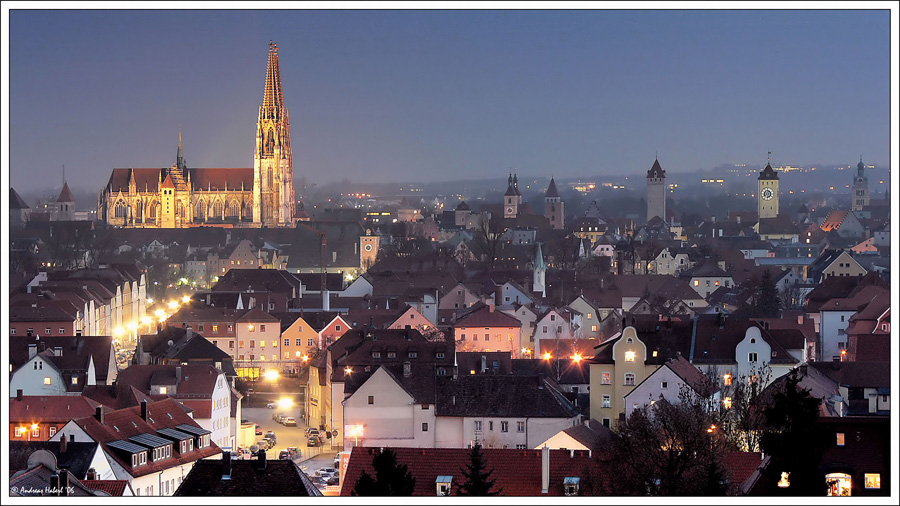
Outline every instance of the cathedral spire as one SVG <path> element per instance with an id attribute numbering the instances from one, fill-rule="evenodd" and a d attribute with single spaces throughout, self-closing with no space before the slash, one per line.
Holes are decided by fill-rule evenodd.
<path id="1" fill-rule="evenodd" d="M 179 125 L 179 135 L 177 152 L 176 157 L 176 164 L 178 168 L 182 170 L 185 168 L 184 165 L 183 149 L 182 142 L 182 138 L 181 125 Z"/>
<path id="2" fill-rule="evenodd" d="M 270 39 L 266 81 L 263 104 L 263 109 L 269 114 L 277 112 L 283 105 L 283 98 L 278 57 L 278 47 Z"/>

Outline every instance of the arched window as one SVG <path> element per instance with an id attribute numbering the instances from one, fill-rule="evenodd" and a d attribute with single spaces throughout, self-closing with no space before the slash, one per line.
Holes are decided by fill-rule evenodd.
<path id="1" fill-rule="evenodd" d="M 226 217 L 239 217 L 240 205 L 237 200 L 233 200 L 226 209 Z"/>
<path id="2" fill-rule="evenodd" d="M 267 166 L 267 183 L 269 188 L 271 189 L 273 185 L 273 169 L 270 165 L 268 168 Z"/>
<path id="3" fill-rule="evenodd" d="M 143 206 L 142 202 L 138 199 L 135 206 L 135 210 L 136 214 L 135 215 L 137 220 L 142 220 L 143 218 Z"/>
<path id="4" fill-rule="evenodd" d="M 175 208 L 176 216 L 183 216 L 184 214 L 184 207 L 182 202 L 177 200 Z"/>
<path id="5" fill-rule="evenodd" d="M 155 201 L 153 201 L 148 207 L 149 214 L 149 218 L 154 219 L 158 216 L 159 203 Z"/>
<path id="6" fill-rule="evenodd" d="M 213 204 L 212 209 L 212 217 L 218 219 L 223 218 L 224 214 L 224 206 L 221 200 L 217 199 Z"/>
<path id="7" fill-rule="evenodd" d="M 270 129 L 267 130 L 265 147 L 265 154 L 272 154 L 274 150 L 274 142 L 275 144 L 274 135 L 274 131 Z"/>
<path id="8" fill-rule="evenodd" d="M 205 209 L 206 205 L 204 201 L 202 199 L 196 203 L 194 211 L 194 215 L 195 219 L 201 220 L 205 220 L 206 214 Z"/>
<path id="9" fill-rule="evenodd" d="M 125 218 L 126 214 L 126 208 L 125 204 L 123 200 L 118 200 L 115 205 L 115 209 L 114 214 L 115 218 Z"/>

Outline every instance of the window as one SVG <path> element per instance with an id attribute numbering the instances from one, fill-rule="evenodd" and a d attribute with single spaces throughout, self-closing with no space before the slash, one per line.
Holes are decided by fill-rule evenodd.
<path id="1" fill-rule="evenodd" d="M 610 418 L 603 417 L 605 418 L 602 419 L 602 423 L 605 427 L 610 428 L 611 424 L 611 422 Z"/>
<path id="2" fill-rule="evenodd" d="M 341 326 L 339 325 L 335 325 L 335 331 L 336 331 L 340 332 L 341 330 Z"/>
<path id="3" fill-rule="evenodd" d="M 839 446 L 844 446 L 845 444 L 845 435 L 846 434 L 838 432 L 840 433 L 836 433 L 836 445 Z"/>
<path id="4" fill-rule="evenodd" d="M 865 473 L 865 489 L 881 489 L 880 478 L 880 473 Z"/>
<path id="5" fill-rule="evenodd" d="M 255 347 L 255 340 L 250 340 L 250 347 L 253 348 Z"/>
<path id="6" fill-rule="evenodd" d="M 408 353 L 408 357 L 411 358 L 417 358 L 417 352 L 412 351 Z"/>
<path id="7" fill-rule="evenodd" d="M 442 359 L 445 358 L 445 354 L 442 352 L 437 352 L 436 354 L 436 358 L 438 359 Z"/>
<path id="8" fill-rule="evenodd" d="M 314 340 L 312 338 L 308 338 L 310 339 L 307 339 L 307 346 L 314 346 Z"/>
<path id="9" fill-rule="evenodd" d="M 49 377 L 44 377 L 44 385 L 51 385 L 51 378 Z"/>
<path id="10" fill-rule="evenodd" d="M 272 361 L 273 361 L 277 360 L 277 354 L 272 354 Z"/>
<path id="11" fill-rule="evenodd" d="M 590 313 L 587 313 L 587 319 L 592 319 L 593 317 L 592 313 L 588 312 Z"/>
<path id="12" fill-rule="evenodd" d="M 261 348 L 265 348 L 266 346 L 266 342 L 265 340 L 261 340 L 260 342 L 260 346 Z M 252 340 L 251 342 L 251 346 L 253 346 Z"/>
<path id="13" fill-rule="evenodd" d="M 17 329 L 13 328 L 10 329 L 10 334 L 12 335 L 16 335 L 17 333 Z"/>
<path id="14" fill-rule="evenodd" d="M 204 332 L 204 324 L 198 324 L 198 332 Z"/>
<path id="15" fill-rule="evenodd" d="M 633 373 L 626 373 L 624 376 L 624 384 L 627 386 L 631 386 L 635 385 L 635 374 Z"/>
<path id="16" fill-rule="evenodd" d="M 372 357 L 375 358 L 379 358 L 381 357 L 381 353 L 379 351 L 376 351 L 372 352 Z"/>
<path id="17" fill-rule="evenodd" d="M 543 327 L 542 325 L 542 332 L 546 334 L 548 332 L 548 328 L 545 324 Z"/>
<path id="18" fill-rule="evenodd" d="M 278 340 L 277 339 L 273 339 L 275 340 L 272 340 L 272 347 L 277 347 Z"/>
<path id="19" fill-rule="evenodd" d="M 232 349 L 234 348 L 234 343 L 235 345 L 234 341 L 229 341 L 229 348 Z"/>
<path id="20" fill-rule="evenodd" d="M 748 355 L 748 361 L 752 363 L 753 363 L 757 362 L 758 358 L 758 354 L 755 352 L 750 352 Z"/>
<path id="21" fill-rule="evenodd" d="M 477 432 L 481 432 L 482 430 L 482 421 L 478 420 L 475 420 L 474 423 L 474 430 Z"/>
<path id="22" fill-rule="evenodd" d="M 661 384 L 661 388 L 663 389 L 667 389 L 668 385 L 668 382 L 666 381 L 662 381 Z"/>
<path id="23" fill-rule="evenodd" d="M 598 326 L 596 325 L 592 325 L 591 327 L 591 331 L 594 332 L 596 332 L 598 328 Z"/>
<path id="24" fill-rule="evenodd" d="M 603 395 L 602 398 L 602 403 L 601 407 L 604 408 L 610 408 L 611 406 L 611 396 L 609 395 Z"/>
<path id="25" fill-rule="evenodd" d="M 488 429 L 489 431 L 493 431 L 494 430 L 493 428 L 494 426 L 493 421 L 489 421 L 488 425 Z"/>
<path id="26" fill-rule="evenodd" d="M 422 404 L 421 407 L 422 410 L 428 410 L 430 406 L 429 404 Z"/>
<path id="27" fill-rule="evenodd" d="M 212 331 L 213 333 L 217 333 L 218 331 L 218 325 L 212 325 Z"/>
<path id="28" fill-rule="evenodd" d="M 726 409 L 730 409 L 732 405 L 732 401 L 731 397 L 725 397 L 723 400 L 723 405 L 725 408 Z"/>
<path id="29" fill-rule="evenodd" d="M 392 351 L 388 351 L 390 352 L 387 352 L 387 358 L 396 358 L 396 352 Z"/>
<path id="30" fill-rule="evenodd" d="M 628 362 L 634 362 L 635 360 L 635 352 L 633 351 L 626 351 L 625 354 L 625 361 Z"/>
<path id="31" fill-rule="evenodd" d="M 61 335 L 65 333 L 65 329 L 61 327 L 59 329 L 59 334 Z"/>
<path id="32" fill-rule="evenodd" d="M 849 474 L 841 473 L 830 473 L 825 476 L 827 488 L 827 496 L 851 496 L 852 484 L 852 479 Z"/>
<path id="33" fill-rule="evenodd" d="M 523 450 L 526 449 L 526 445 L 524 444 L 517 444 L 516 446 L 516 450 L 517 449 Z"/>
<path id="34" fill-rule="evenodd" d="M 232 333 L 234 329 L 233 330 L 233 325 L 229 324 L 227 327 L 227 331 L 228 333 Z M 217 326 L 214 326 L 214 331 L 216 331 Z"/>
<path id="35" fill-rule="evenodd" d="M 32 430 L 31 434 L 32 438 L 36 438 L 40 437 L 40 427 L 39 427 L 32 429 Z"/>
<path id="36" fill-rule="evenodd" d="M 260 326 L 260 330 L 261 332 L 265 332 L 266 331 L 266 327 L 265 324 L 261 324 Z"/>
<path id="37" fill-rule="evenodd" d="M 24 428 L 22 427 L 15 427 L 14 430 L 14 437 L 22 437 L 22 436 L 24 432 Z"/>
<path id="38" fill-rule="evenodd" d="M 444 376 L 446 375 L 446 371 L 445 368 L 439 368 L 437 371 L 437 375 L 440 376 Z"/>
<path id="39" fill-rule="evenodd" d="M 525 422 L 523 421 L 518 421 L 517 424 L 517 432 L 520 433 L 524 433 L 525 431 Z"/>
<path id="40" fill-rule="evenodd" d="M 693 284 L 694 284 L 695 287 L 699 287 L 699 280 L 694 280 Z"/>
<path id="41" fill-rule="evenodd" d="M 423 432 L 427 432 L 428 430 L 428 424 L 427 422 L 423 422 L 422 425 L 422 430 Z"/>
<path id="42" fill-rule="evenodd" d="M 509 423 L 506 421 L 501 421 L 501 432 L 508 432 L 509 430 Z"/>
<path id="43" fill-rule="evenodd" d="M 601 384 L 607 385 L 611 384 L 610 372 L 603 372 L 601 378 Z"/>
<path id="44" fill-rule="evenodd" d="M 48 437 L 52 437 L 51 438 L 56 434 L 57 430 L 58 429 L 54 426 L 50 426 L 49 429 Z"/>
<path id="45" fill-rule="evenodd" d="M 373 405 L 374 403 L 374 396 L 368 396 L 368 400 L 367 401 L 369 405 Z"/>
<path id="46" fill-rule="evenodd" d="M 725 387 L 726 386 L 728 386 L 732 385 L 732 376 L 729 374 L 724 374 L 723 378 Z"/>
<path id="47" fill-rule="evenodd" d="M 45 334 L 51 334 L 52 331 L 50 327 L 46 327 L 45 330 Z"/>
<path id="48" fill-rule="evenodd" d="M 283 345 L 288 348 L 290 340 L 288 339 L 284 339 L 283 341 Z"/>
<path id="49" fill-rule="evenodd" d="M 242 349 L 245 345 L 245 341 L 241 340 L 240 339 L 239 345 Z"/>

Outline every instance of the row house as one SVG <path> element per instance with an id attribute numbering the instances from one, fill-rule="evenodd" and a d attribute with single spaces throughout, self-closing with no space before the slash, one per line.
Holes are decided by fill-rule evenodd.
<path id="1" fill-rule="evenodd" d="M 34 293 L 33 296 L 23 297 L 16 297 L 16 301 L 10 301 L 9 310 L 9 336 L 74 336 L 82 332 L 84 319 L 80 310 L 68 300 L 53 300 Z"/>
<path id="2" fill-rule="evenodd" d="M 149 403 L 145 401 L 138 406 L 107 412 L 99 407 L 94 416 L 73 419 L 61 429 L 59 433 L 74 436 L 74 442 L 95 442 L 100 444 L 110 461 L 115 479 L 128 481 L 138 496 L 171 496 L 198 460 L 221 455 L 221 450 L 210 438 L 210 431 L 203 428 L 191 418 L 187 408 L 172 398 Z"/>
<path id="3" fill-rule="evenodd" d="M 488 448 L 507 448 L 526 449 L 566 428 L 581 423 L 578 411 L 564 398 L 555 382 L 540 376 L 496 375 L 435 375 L 433 367 L 404 366 L 402 374 L 395 374 L 390 367 L 381 366 L 367 376 L 349 381 L 345 386 L 349 395 L 344 402 L 344 424 L 352 431 L 344 441 L 345 450 L 357 446 L 384 446 L 389 443 L 394 446 L 424 448 L 463 448 L 478 444 Z"/>
<path id="4" fill-rule="evenodd" d="M 210 365 L 225 374 L 231 385 L 237 374 L 234 367 L 234 359 L 227 353 L 198 333 L 194 332 L 192 328 L 166 327 L 156 334 L 142 335 L 134 354 L 133 364 L 138 365 Z"/>
<path id="5" fill-rule="evenodd" d="M 731 275 L 724 270 L 722 265 L 713 261 L 707 261 L 692 268 L 682 271 L 678 276 L 689 281 L 690 287 L 694 289 L 699 295 L 705 299 L 713 292 L 721 286 L 728 288 L 735 284 Z"/>
<path id="6" fill-rule="evenodd" d="M 244 292 L 244 307 L 248 309 L 255 308 L 269 312 L 284 312 L 293 308 L 303 292 L 303 285 L 296 275 L 283 270 L 265 269 L 234 269 L 219 277 L 217 281 L 210 289 L 211 293 L 232 292 Z M 254 295 L 260 292 L 265 293 L 265 297 Z"/>
<path id="7" fill-rule="evenodd" d="M 819 309 L 819 338 L 817 359 L 821 361 L 840 360 L 849 360 L 847 355 L 850 344 L 850 336 L 848 332 L 852 318 L 858 313 L 865 311 L 868 306 L 873 305 L 872 310 L 881 313 L 889 307 L 889 290 L 878 286 L 866 286 L 853 292 L 847 297 L 834 298 L 824 303 Z"/>
<path id="8" fill-rule="evenodd" d="M 230 383 L 222 372 L 209 365 L 134 365 L 123 370 L 119 376 L 118 384 L 133 387 L 150 397 L 167 395 L 192 410 L 192 418 L 204 429 L 209 431 L 212 442 L 221 447 L 235 447 L 235 441 L 232 437 L 232 427 L 241 420 L 231 419 L 231 409 L 232 389 Z"/>
<path id="9" fill-rule="evenodd" d="M 72 419 L 92 415 L 100 404 L 83 396 L 65 395 L 42 396 L 24 395 L 22 389 L 17 389 L 15 396 L 9 400 L 9 422 L 10 426 L 9 437 L 10 442 L 21 441 L 49 441 L 56 435 L 60 428 Z"/>
<path id="10" fill-rule="evenodd" d="M 237 242 L 232 248 L 228 248 L 220 252 L 210 252 L 207 257 L 205 266 L 207 270 L 206 277 L 211 283 L 215 283 L 220 279 L 228 272 L 233 269 L 247 269 L 254 270 L 261 269 L 263 263 L 259 249 L 255 248 L 252 242 L 246 239 Z"/>
<path id="11" fill-rule="evenodd" d="M 495 306 L 482 304 L 475 307 L 469 312 L 457 320 L 453 328 L 453 336 L 458 348 L 462 351 L 508 351 L 515 357 L 519 357 L 523 352 L 523 345 L 521 337 L 521 323 L 518 319 L 503 312 L 495 310 Z"/>
<path id="12" fill-rule="evenodd" d="M 719 402 L 718 388 L 709 379 L 686 359 L 679 355 L 667 361 L 651 373 L 624 397 L 624 404 L 627 417 L 636 410 L 662 400 L 674 404 L 680 403 L 683 399 L 682 395 L 686 393 L 696 398 L 704 399 L 714 397 L 713 402 Z"/>
<path id="13" fill-rule="evenodd" d="M 503 309 L 502 311 L 518 319 L 521 324 L 521 339 L 523 348 L 529 350 L 534 350 L 535 344 L 534 339 L 536 326 L 538 315 L 537 311 L 533 306 L 527 305 L 516 305 L 509 309 Z"/>
<path id="14" fill-rule="evenodd" d="M 534 339 L 534 357 L 541 357 L 547 349 L 551 349 L 556 347 L 554 343 L 559 340 L 570 340 L 581 336 L 581 332 L 583 315 L 572 308 L 567 307 L 549 309 L 537 318 Z"/>

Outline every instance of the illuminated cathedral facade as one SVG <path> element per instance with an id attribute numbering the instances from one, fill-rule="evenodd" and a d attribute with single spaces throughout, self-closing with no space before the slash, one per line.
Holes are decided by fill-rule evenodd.
<path id="1" fill-rule="evenodd" d="M 264 97 L 259 109 L 253 168 L 189 168 L 185 161 L 180 130 L 175 164 L 165 168 L 115 168 L 98 198 L 99 218 L 111 225 L 134 228 L 182 228 L 198 226 L 245 227 L 293 227 L 295 223 L 295 199 L 288 108 L 284 105 L 277 46 L 270 41 Z"/>

